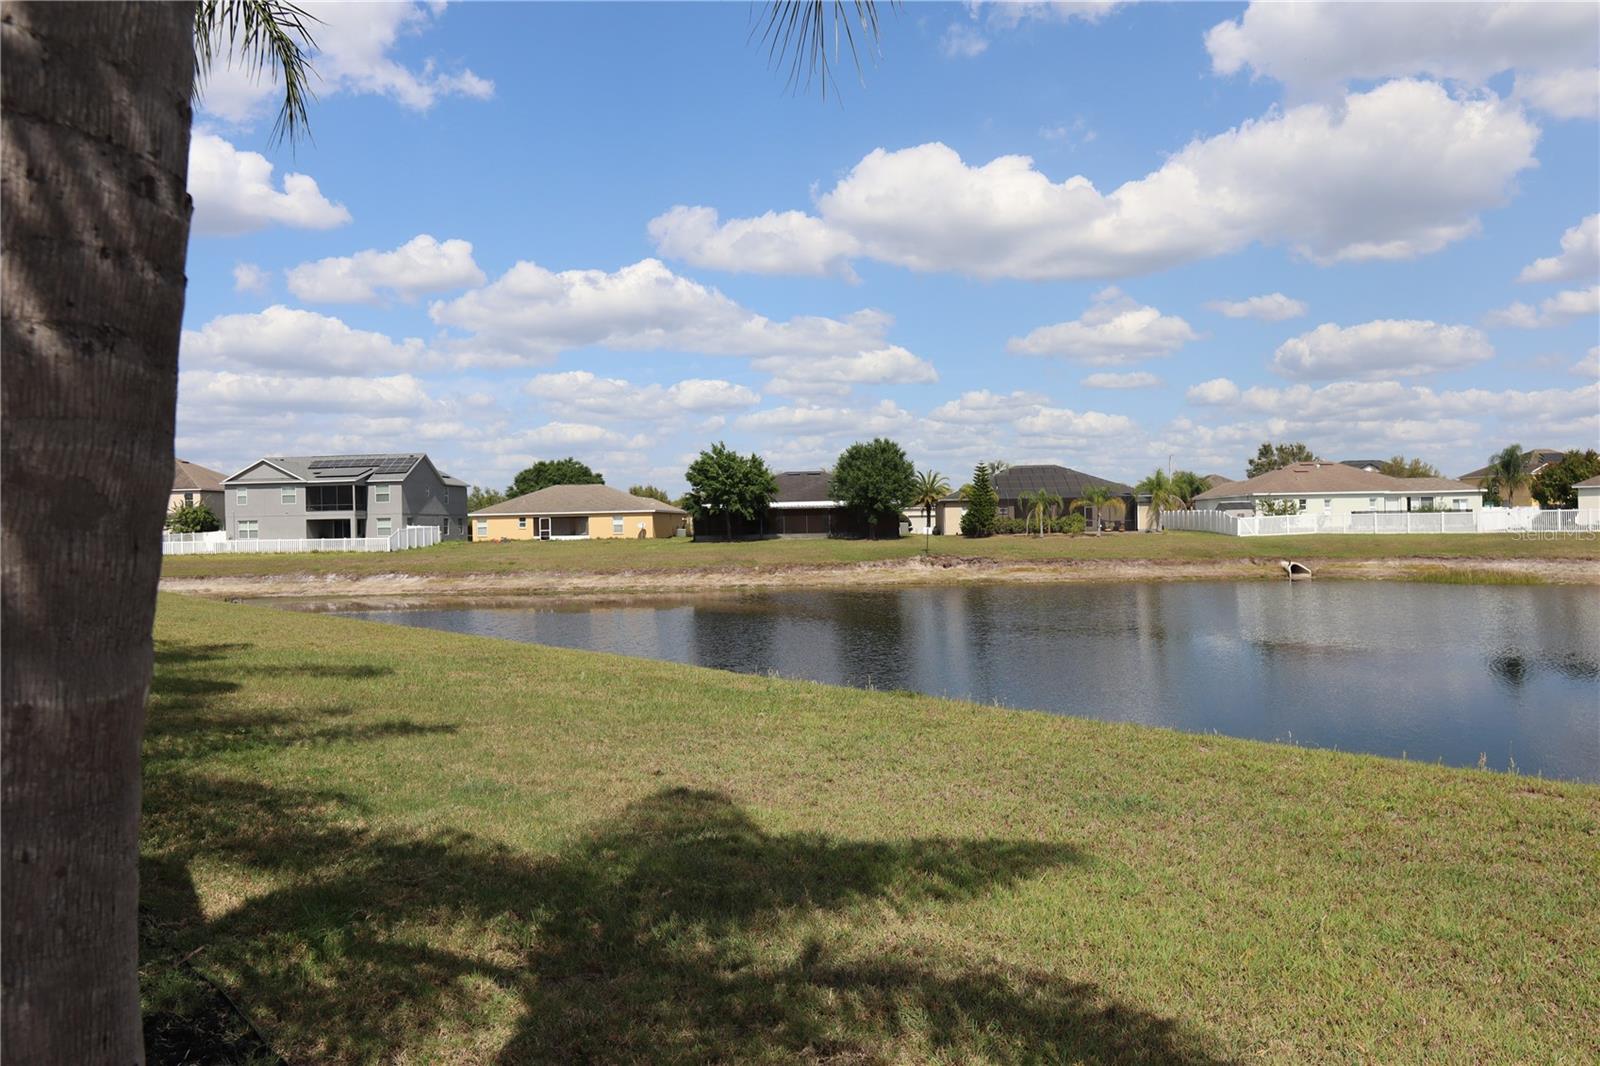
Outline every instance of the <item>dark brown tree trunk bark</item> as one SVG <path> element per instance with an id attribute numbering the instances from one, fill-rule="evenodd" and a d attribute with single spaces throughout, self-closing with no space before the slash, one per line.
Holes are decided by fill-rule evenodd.
<path id="1" fill-rule="evenodd" d="M 3 707 L 0 977 L 5 1058 L 18 1063 L 140 1063 L 143 1059 L 137 977 L 137 870 L 140 740 L 152 659 L 151 633 L 160 562 L 160 528 L 173 467 L 173 428 L 190 209 L 186 188 L 193 64 L 193 5 L 152 3 L 0 4 L 0 123 L 3 127 L 3 281 L 0 285 L 0 476 L 4 482 L 0 694 Z"/>

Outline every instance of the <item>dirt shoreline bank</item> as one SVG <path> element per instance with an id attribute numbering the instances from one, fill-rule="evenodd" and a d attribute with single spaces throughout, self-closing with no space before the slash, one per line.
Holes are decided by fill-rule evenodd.
<path id="1" fill-rule="evenodd" d="M 601 572 L 522 572 L 506 574 L 413 575 L 398 573 L 359 576 L 301 574 L 239 577 L 163 578 L 161 590 L 211 598 L 373 600 L 521 598 L 591 594 L 685 594 L 799 587 L 883 587 L 930 584 L 1232 580 L 1280 580 L 1284 577 L 1277 558 L 1206 561 L 1090 560 L 1019 562 L 945 557 L 917 558 L 855 564 Z M 1302 559 L 1319 578 L 1366 580 L 1470 580 L 1481 574 L 1489 582 L 1600 585 L 1600 565 L 1591 560 L 1409 558 L 1405 559 L 1330 560 Z"/>

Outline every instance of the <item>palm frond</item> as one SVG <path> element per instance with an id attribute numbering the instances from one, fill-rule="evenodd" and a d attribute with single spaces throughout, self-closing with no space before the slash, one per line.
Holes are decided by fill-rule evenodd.
<path id="1" fill-rule="evenodd" d="M 194 98 L 202 99 L 202 84 L 220 54 L 237 59 L 250 74 L 258 76 L 264 67 L 283 81 L 284 97 L 271 133 L 275 143 L 287 138 L 292 145 L 309 132 L 308 101 L 315 99 L 309 80 L 314 75 L 309 56 L 316 45 L 308 24 L 321 21 L 288 0 L 201 0 L 196 6 L 194 41 L 197 59 Z"/>
<path id="2" fill-rule="evenodd" d="M 878 4 L 872 0 L 778 0 L 770 4 L 762 33 L 762 42 L 767 45 L 769 65 L 776 69 L 788 63 L 787 91 L 808 90 L 814 82 L 819 86 L 822 97 L 826 100 L 830 82 L 836 83 L 833 64 L 844 53 L 848 53 L 859 81 L 863 77 L 862 50 L 870 47 L 874 56 L 880 35 Z M 759 26 L 750 32 L 753 39 Z"/>

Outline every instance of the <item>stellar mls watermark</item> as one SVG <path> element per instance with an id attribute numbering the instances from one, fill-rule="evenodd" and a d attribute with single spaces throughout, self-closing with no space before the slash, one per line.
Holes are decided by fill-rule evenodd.
<path id="1" fill-rule="evenodd" d="M 1522 541 L 1600 541 L 1600 531 L 1594 530 L 1512 530 L 1512 538 Z"/>

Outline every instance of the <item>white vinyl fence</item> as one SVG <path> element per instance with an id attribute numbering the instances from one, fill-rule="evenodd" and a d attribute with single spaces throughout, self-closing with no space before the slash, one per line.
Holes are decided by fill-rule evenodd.
<path id="1" fill-rule="evenodd" d="M 1485 508 L 1474 511 L 1398 512 L 1373 512 L 1339 516 L 1306 513 L 1290 515 L 1237 515 L 1211 510 L 1166 511 L 1161 514 L 1162 529 L 1210 532 L 1238 536 L 1264 536 L 1324 533 L 1343 534 L 1470 533 L 1563 533 L 1600 532 L 1600 512 L 1525 508 Z"/>
<path id="2" fill-rule="evenodd" d="M 427 547 L 440 543 L 443 535 L 437 526 L 408 526 L 388 536 L 357 538 L 292 539 L 227 539 L 222 533 L 188 534 L 163 534 L 163 555 L 174 555 L 240 553 L 345 552 L 385 552 Z"/>

